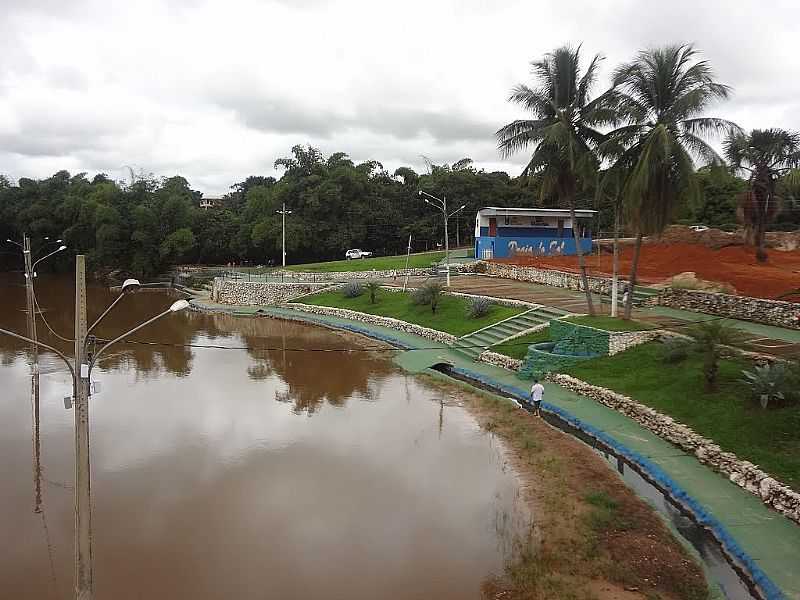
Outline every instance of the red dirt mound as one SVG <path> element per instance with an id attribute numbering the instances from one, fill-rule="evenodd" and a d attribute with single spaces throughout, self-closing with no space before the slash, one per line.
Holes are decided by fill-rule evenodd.
<path id="1" fill-rule="evenodd" d="M 731 246 L 715 250 L 699 244 L 675 243 L 671 244 L 653 243 L 643 245 L 639 270 L 639 279 L 644 283 L 659 283 L 677 274 L 689 271 L 695 272 L 698 278 L 708 281 L 729 283 L 742 295 L 765 298 L 774 298 L 800 287 L 800 251 L 784 252 L 774 250 L 770 252 L 768 262 L 760 265 L 756 260 L 754 248 L 745 246 Z M 521 258 L 497 260 L 508 263 L 571 271 L 577 271 L 577 257 L 573 256 Z M 608 254 L 586 256 L 590 274 L 610 274 L 612 270 L 612 256 Z M 633 249 L 630 245 L 621 248 L 621 276 L 629 275 Z"/>

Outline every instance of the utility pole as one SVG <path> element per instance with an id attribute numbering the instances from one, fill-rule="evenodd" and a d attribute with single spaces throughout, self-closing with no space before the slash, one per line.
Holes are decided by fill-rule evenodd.
<path id="1" fill-rule="evenodd" d="M 75 402 L 74 411 L 76 475 L 75 480 L 75 583 L 77 600 L 93 600 L 91 516 L 90 465 L 88 398 L 89 368 L 84 343 L 87 333 L 87 305 L 85 267 L 85 255 L 76 255 L 75 309 L 75 360 L 74 376 Z"/>
<path id="2" fill-rule="evenodd" d="M 285 270 L 286 264 L 286 254 L 285 235 L 285 231 L 286 215 L 292 213 L 292 210 L 286 211 L 285 201 L 282 204 L 282 210 L 276 212 L 282 215 L 282 265 Z"/>
<path id="3" fill-rule="evenodd" d="M 25 270 L 26 288 L 27 323 L 28 337 L 35 341 L 37 340 L 35 310 L 34 285 L 34 278 L 30 238 L 25 233 L 23 236 L 23 253 Z M 35 343 L 31 348 L 32 354 L 32 370 L 35 383 L 34 386 L 38 391 L 39 382 L 38 347 Z"/>

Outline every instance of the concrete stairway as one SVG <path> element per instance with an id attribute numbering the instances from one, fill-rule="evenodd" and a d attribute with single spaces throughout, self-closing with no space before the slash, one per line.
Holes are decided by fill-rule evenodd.
<path id="1" fill-rule="evenodd" d="M 452 348 L 474 360 L 487 348 L 526 331 L 532 328 L 568 314 L 566 311 L 551 307 L 539 306 L 459 338 L 451 345 Z"/>
<path id="2" fill-rule="evenodd" d="M 640 306 L 650 299 L 656 296 L 660 293 L 660 290 L 655 288 L 640 286 L 635 286 L 633 294 L 633 306 Z M 611 296 L 600 296 L 601 303 L 607 304 L 611 303 Z M 618 300 L 620 308 L 622 305 L 622 294 L 620 294 Z"/>

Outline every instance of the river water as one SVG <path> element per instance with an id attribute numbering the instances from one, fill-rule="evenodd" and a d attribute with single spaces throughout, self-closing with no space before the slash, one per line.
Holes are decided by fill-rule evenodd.
<path id="1" fill-rule="evenodd" d="M 495 438 L 481 430 L 459 402 L 457 388 L 439 387 L 395 368 L 388 353 L 365 353 L 353 340 L 319 328 L 271 320 L 185 313 L 169 316 L 133 338 L 157 344 L 119 344 L 92 374 L 101 390 L 90 398 L 95 597 L 100 598 L 259 598 L 478 598 L 485 578 L 500 571 L 529 522 L 520 498 L 519 483 Z M 70 598 L 73 584 L 73 411 L 65 409 L 63 398 L 72 392 L 67 371 L 53 354 L 40 355 L 39 436 L 35 434 L 29 351 L 25 344 L 0 335 L 0 529 L 4 542 L 0 565 L 0 587 L 5 598 Z M 166 308 L 174 299 L 161 292 L 142 292 L 124 299 L 96 332 L 102 338 L 121 333 Z M 37 296 L 44 316 L 55 332 L 71 338 L 74 290 L 70 280 L 44 276 L 37 281 Z M 0 275 L 0 328 L 25 332 L 25 294 L 21 275 Z M 90 287 L 90 323 L 115 297 L 105 288 Z M 40 318 L 39 338 L 71 354 L 70 345 L 51 336 Z"/>

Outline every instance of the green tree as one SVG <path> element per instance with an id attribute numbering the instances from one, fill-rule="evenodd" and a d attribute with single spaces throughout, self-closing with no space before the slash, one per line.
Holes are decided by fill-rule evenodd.
<path id="1" fill-rule="evenodd" d="M 159 250 L 162 259 L 166 259 L 175 262 L 180 262 L 186 258 L 190 251 L 194 249 L 196 242 L 194 235 L 189 228 L 181 228 L 171 233 L 161 244 Z"/>
<path id="2" fill-rule="evenodd" d="M 703 138 L 710 134 L 738 131 L 738 126 L 729 121 L 702 116 L 710 102 L 728 98 L 730 88 L 716 82 L 708 61 L 697 60 L 697 51 L 689 44 L 641 51 L 635 60 L 616 69 L 613 80 L 616 91 L 618 128 L 612 132 L 600 150 L 614 159 L 613 169 L 625 172 L 622 195 L 627 224 L 635 233 L 636 241 L 630 277 L 631 290 L 635 289 L 643 235 L 660 234 L 670 222 L 676 206 L 698 193 L 694 156 L 707 163 L 722 164 L 722 160 L 715 151 Z M 631 292 L 625 307 L 625 318 L 630 319 L 633 297 Z"/>
<path id="3" fill-rule="evenodd" d="M 742 216 L 746 226 L 752 230 L 757 260 L 764 263 L 768 258 L 765 246 L 765 234 L 767 226 L 777 214 L 780 209 L 780 198 L 777 192 L 777 181 L 781 176 L 800 164 L 800 134 L 780 129 L 771 129 L 761 130 L 755 129 L 748 133 L 736 132 L 727 138 L 724 145 L 725 155 L 734 170 L 749 173 L 749 188 L 741 197 Z"/>
<path id="4" fill-rule="evenodd" d="M 690 334 L 694 339 L 697 350 L 704 354 L 703 372 L 707 390 L 712 391 L 716 389 L 717 379 L 722 347 L 736 344 L 741 338 L 741 333 L 723 320 L 715 319 L 702 322 L 696 325 L 690 330 Z"/>
<path id="5" fill-rule="evenodd" d="M 582 73 L 579 48 L 563 46 L 548 54 L 542 59 L 532 63 L 532 70 L 539 87 L 531 88 L 523 84 L 515 87 L 509 100 L 527 109 L 532 115 L 533 119 L 520 119 L 506 125 L 497 132 L 501 152 L 506 156 L 532 147 L 533 154 L 522 175 L 540 176 L 542 193 L 555 193 L 561 203 L 567 205 L 569 209 L 588 312 L 594 315 L 594 311 L 575 213 L 578 188 L 596 180 L 598 163 L 594 149 L 605 139 L 597 128 L 613 121 L 614 115 L 612 110 L 613 96 L 606 93 L 592 99 L 591 95 L 602 56 L 596 54 Z"/>
<path id="6" fill-rule="evenodd" d="M 737 200 L 747 186 L 745 181 L 731 173 L 729 169 L 721 165 L 714 164 L 698 169 L 696 176 L 699 186 L 699 197 L 696 203 L 689 205 L 689 213 L 693 221 L 711 226 L 718 226 L 736 223 Z"/>

